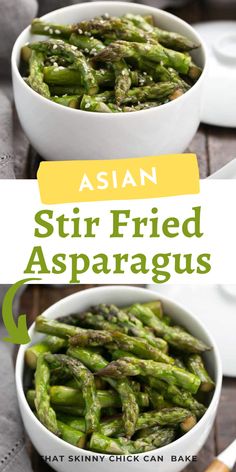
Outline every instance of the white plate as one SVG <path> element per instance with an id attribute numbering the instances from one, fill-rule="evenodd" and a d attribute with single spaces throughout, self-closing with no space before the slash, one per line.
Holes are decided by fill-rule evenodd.
<path id="1" fill-rule="evenodd" d="M 229 127 L 236 127 L 236 21 L 218 21 L 214 22 L 209 22 L 194 24 L 193 26 L 205 42 L 208 54 L 208 59 L 207 74 L 204 86 L 203 106 L 201 116 L 201 121 L 208 124 Z"/>

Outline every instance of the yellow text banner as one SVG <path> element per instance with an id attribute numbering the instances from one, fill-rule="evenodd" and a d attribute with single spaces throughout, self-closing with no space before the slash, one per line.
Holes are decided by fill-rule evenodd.
<path id="1" fill-rule="evenodd" d="M 154 198 L 199 193 L 199 172 L 196 154 L 175 154 L 167 155 L 111 160 L 91 160 L 41 162 L 37 175 L 42 203 L 47 204 L 53 204 L 96 201 L 140 199 Z"/>

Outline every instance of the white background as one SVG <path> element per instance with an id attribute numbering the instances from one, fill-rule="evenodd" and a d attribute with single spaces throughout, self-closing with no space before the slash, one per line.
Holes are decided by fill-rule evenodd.
<path id="1" fill-rule="evenodd" d="M 236 185 L 234 180 L 209 180 L 201 181 L 201 191 L 200 195 L 162 198 L 156 199 L 83 203 L 56 205 L 42 205 L 40 199 L 37 180 L 1 180 L 0 185 L 0 283 L 13 283 L 20 279 L 37 276 L 42 277 L 42 283 L 69 283 L 71 276 L 71 269 L 69 263 L 67 272 L 61 275 L 31 275 L 23 274 L 34 246 L 41 245 L 50 270 L 52 257 L 56 253 L 72 254 L 77 253 L 85 253 L 92 259 L 93 255 L 100 253 L 111 255 L 115 253 L 127 253 L 131 254 L 142 253 L 147 254 L 150 270 L 152 267 L 151 260 L 154 254 L 166 252 L 187 254 L 192 252 L 194 260 L 201 253 L 211 253 L 211 270 L 207 275 L 191 274 L 175 275 L 172 262 L 168 268 L 171 272 L 170 283 L 203 283 L 222 283 L 227 284 L 236 283 L 236 214 L 235 210 L 236 202 Z M 123 239 L 109 238 L 111 227 L 110 209 L 131 209 L 131 217 L 151 217 L 151 207 L 158 207 L 160 221 L 172 216 L 176 217 L 182 221 L 193 214 L 192 207 L 202 206 L 201 229 L 204 233 L 203 238 L 187 238 L 181 235 L 176 238 L 170 239 L 163 236 L 157 239 L 150 239 L 147 234 L 145 238 L 131 238 L 133 228 L 132 223 L 126 230 L 126 235 Z M 73 207 L 80 207 L 80 217 L 101 217 L 100 226 L 97 230 L 97 237 L 92 239 L 60 238 L 56 231 L 52 237 L 41 239 L 34 237 L 34 216 L 36 212 L 44 208 L 54 210 L 55 218 L 63 213 L 70 217 L 74 216 L 72 211 Z M 90 270 L 80 276 L 80 283 L 104 284 L 117 283 L 152 283 L 152 271 L 145 275 L 141 274 L 132 274 L 129 270 L 129 264 L 125 264 L 127 269 L 125 275 L 105 274 L 96 275 Z M 111 257 L 111 268 L 113 268 Z"/>

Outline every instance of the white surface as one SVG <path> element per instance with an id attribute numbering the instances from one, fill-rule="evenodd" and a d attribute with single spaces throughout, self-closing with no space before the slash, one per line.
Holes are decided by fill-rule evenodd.
<path id="1" fill-rule="evenodd" d="M 201 116 L 201 121 L 208 124 L 217 125 L 227 127 L 236 127 L 236 34 L 236 21 L 219 21 L 213 22 L 200 23 L 193 25 L 196 30 L 204 41 L 207 49 L 208 57 L 208 61 L 206 73 L 206 79 L 204 83 L 203 106 Z"/>
<path id="2" fill-rule="evenodd" d="M 63 299 L 46 310 L 43 315 L 51 319 L 70 314 L 79 310 L 84 311 L 92 305 L 100 303 L 114 303 L 124 307 L 137 301 L 141 303 L 155 300 L 157 297 L 163 301 L 165 311 L 169 312 L 176 322 L 185 325 L 187 329 L 208 344 L 212 345 L 213 349 L 206 353 L 205 357 L 208 368 L 216 383 L 216 387 L 210 404 L 205 414 L 192 430 L 168 446 L 143 454 L 139 454 L 139 462 L 109 463 L 109 455 L 105 455 L 105 462 L 96 464 L 96 471 L 100 472 L 109 471 L 111 467 L 117 471 L 123 470 L 140 472 L 144 469 L 151 472 L 177 472 L 185 468 L 186 463 L 170 462 L 171 455 L 196 455 L 205 442 L 212 427 L 215 418 L 220 396 L 222 375 L 220 357 L 215 343 L 210 334 L 193 314 L 173 301 L 153 292 L 135 287 L 119 286 L 107 286 L 81 291 Z M 62 455 L 66 458 L 70 455 L 101 455 L 80 449 L 66 443 L 48 431 L 37 419 L 29 407 L 24 394 L 22 382 L 24 363 L 24 354 L 28 345 L 20 347 L 17 358 L 16 367 L 16 382 L 18 398 L 21 412 L 26 430 L 31 440 L 41 455 Z M 78 472 L 78 463 L 70 462 L 52 464 L 58 472 Z M 144 462 L 144 458 L 157 454 L 164 456 L 164 462 Z M 39 341 L 43 336 L 34 332 L 34 324 L 29 331 L 33 342 Z M 95 469 L 93 463 L 82 463 L 83 472 L 91 472 Z"/>
<path id="3" fill-rule="evenodd" d="M 43 157 L 50 160 L 103 159 L 133 157 L 182 152 L 187 148 L 199 125 L 203 81 L 205 76 L 204 72 L 195 85 L 186 93 L 174 101 L 153 109 L 136 112 L 109 114 L 80 111 L 61 106 L 42 97 L 25 84 L 18 70 L 19 59 L 21 46 L 34 39 L 28 27 L 18 38 L 13 49 L 12 58 L 12 64 L 13 84 L 16 106 L 23 129 L 34 147 Z M 111 2 L 100 2 L 84 3 L 67 7 L 48 14 L 44 18 L 48 20 L 62 23 L 73 22 L 99 15 L 106 12 L 118 16 L 128 12 L 143 14 L 152 14 L 160 26 L 186 35 L 200 45 L 201 41 L 194 29 L 182 20 L 164 11 L 149 7 L 130 3 L 110 1 Z M 204 45 L 192 53 L 195 61 L 204 67 L 205 61 Z M 42 36 L 37 38 L 42 40 Z"/>
<path id="4" fill-rule="evenodd" d="M 169 284 L 235 284 L 236 253 L 235 249 L 236 219 L 232 213 L 232 206 L 236 199 L 236 186 L 233 180 L 205 180 L 200 181 L 201 190 L 199 194 L 143 200 L 111 201 L 54 205 L 41 205 L 37 180 L 2 180 L 0 188 L 0 201 L 4 201 L 5 205 L 0 205 L 0 220 L 5 223 L 1 228 L 0 260 L 1 264 L 0 283 L 13 283 L 30 275 L 43 278 L 41 283 L 65 284 L 69 283 L 110 284 L 121 284 L 125 283 L 138 284 L 163 282 L 168 279 Z M 193 214 L 193 208 L 201 205 L 201 227 L 202 237 L 186 237 L 182 231 L 182 223 Z M 52 219 L 46 218 L 53 226 L 53 235 L 42 238 L 33 235 L 37 227 L 41 233 L 46 231 L 35 222 L 35 214 L 43 209 L 53 210 Z M 34 265 L 31 272 L 24 273 L 35 245 L 41 246 L 48 270 L 46 274 L 39 264 Z M 163 222 L 169 217 L 176 217 L 180 222 L 179 234 L 174 238 L 165 237 L 162 230 Z M 119 220 L 128 226 L 119 228 L 123 238 L 110 237 L 113 231 L 113 223 L 112 210 L 131 211 L 128 218 L 121 214 Z M 206 253 L 211 255 L 211 270 L 204 274 L 197 272 L 198 256 Z M 96 238 L 86 238 L 86 223 L 85 218 L 99 218 L 99 224 L 95 230 Z M 147 218 L 147 226 L 143 228 L 143 238 L 133 237 L 134 232 L 134 218 Z M 73 229 L 71 218 L 75 217 L 73 208 L 79 208 L 80 226 L 81 237 L 72 237 Z M 152 208 L 158 208 L 158 219 L 159 237 L 150 237 L 152 229 L 150 220 L 153 216 Z M 69 233 L 69 237 L 59 237 L 57 217 L 64 215 L 71 220 L 66 223 L 65 231 Z M 186 268 L 186 254 L 190 254 L 192 269 L 180 274 L 176 272 L 175 260 L 180 258 L 182 271 Z M 94 257 L 101 253 L 108 256 L 108 274 L 105 266 L 100 274 L 93 265 L 100 262 L 102 257 Z M 65 265 L 60 272 L 53 257 L 61 253 L 65 254 Z M 135 274 L 132 264 L 140 262 L 139 253 L 143 253 L 147 264 L 137 267 Z M 116 254 L 128 255 L 116 272 Z M 84 263 L 83 253 L 88 259 L 88 264 Z M 66 180 L 65 185 L 70 185 Z"/>
<path id="5" fill-rule="evenodd" d="M 187 309 L 192 310 L 205 325 L 214 337 L 219 348 L 223 365 L 223 375 L 236 377 L 236 344 L 235 340 L 236 326 L 236 285 L 216 285 L 187 285 L 159 286 L 156 290 L 165 296 L 168 296 L 185 305 Z M 150 288 L 155 289 L 152 285 Z"/>
<path id="6" fill-rule="evenodd" d="M 236 440 L 234 440 L 233 443 L 218 456 L 218 459 L 230 469 L 228 470 L 232 470 L 236 462 Z"/>

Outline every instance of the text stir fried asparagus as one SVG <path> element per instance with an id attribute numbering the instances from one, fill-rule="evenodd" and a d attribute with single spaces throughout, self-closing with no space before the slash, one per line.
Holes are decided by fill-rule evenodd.
<path id="1" fill-rule="evenodd" d="M 190 53 L 199 46 L 190 39 L 174 32 L 164 30 L 155 25 L 152 17 L 128 14 L 121 17 L 111 17 L 107 14 L 75 24 L 57 24 L 44 22 L 39 19 L 32 20 L 31 33 L 49 38 L 23 46 L 21 56 L 22 60 L 21 69 L 26 82 L 34 91 L 58 104 L 91 112 L 118 113 L 142 110 L 159 106 L 177 98 L 191 88 L 201 75 L 201 68 L 195 64 Z"/>
<path id="2" fill-rule="evenodd" d="M 169 316 L 164 312 L 160 300 L 148 303 L 131 305 L 122 309 L 114 305 L 101 304 L 90 307 L 89 311 L 76 313 L 53 320 L 49 320 L 40 315 L 36 320 L 36 330 L 46 335 L 41 342 L 26 349 L 25 359 L 27 366 L 35 373 L 26 395 L 29 404 L 37 417 L 46 428 L 72 445 L 101 453 L 118 454 L 135 454 L 155 449 L 170 443 L 193 428 L 206 411 L 210 393 L 214 388 L 214 382 L 207 370 L 203 358 L 204 352 L 212 348 L 187 332 L 185 328 L 174 324 Z"/>

